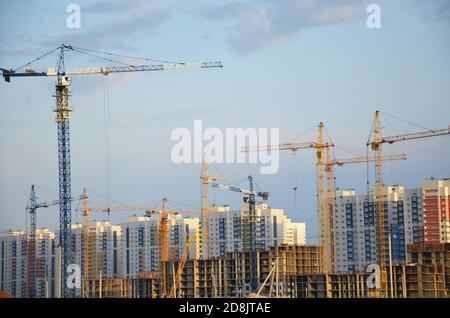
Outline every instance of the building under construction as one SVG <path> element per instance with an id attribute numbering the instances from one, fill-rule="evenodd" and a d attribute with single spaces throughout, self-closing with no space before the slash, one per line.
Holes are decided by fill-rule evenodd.
<path id="1" fill-rule="evenodd" d="M 186 260 L 178 287 L 175 292 L 175 297 L 198 298 L 235 297 L 247 297 L 251 291 L 250 286 L 251 273 L 250 252 L 234 252 L 226 254 L 224 258 L 200 259 Z M 286 294 L 295 287 L 292 278 L 297 275 L 308 274 L 320 274 L 320 246 L 306 246 L 287 246 L 273 247 L 266 251 L 257 251 L 257 280 L 262 287 L 261 294 L 268 294 L 273 290 L 274 297 L 276 292 L 276 285 L 279 286 L 279 295 Z M 159 273 L 142 273 L 136 278 L 130 279 L 132 288 L 132 297 L 160 297 Z M 172 261 L 168 263 L 169 272 L 167 289 L 172 289 L 174 278 L 174 270 L 178 267 L 179 261 Z M 263 284 L 272 272 L 272 279 Z"/>
<path id="2" fill-rule="evenodd" d="M 320 273 L 320 246 L 283 246 L 258 253 L 258 279 L 260 286 L 260 296 L 271 297 L 314 298 L 356 298 L 379 297 L 375 289 L 369 288 L 367 282 L 371 273 Z M 386 297 L 405 298 L 426 297 L 441 298 L 450 296 L 450 244 L 424 244 L 408 246 L 409 264 L 392 266 L 392 276 L 388 273 L 388 281 L 384 282 L 388 287 Z M 248 252 L 229 253 L 223 258 L 205 259 L 192 259 L 187 261 L 184 267 L 180 284 L 174 296 L 183 298 L 244 297 L 252 296 L 249 291 L 250 281 L 250 256 Z M 141 273 L 134 279 L 109 279 L 101 281 L 97 280 L 89 282 L 89 297 L 122 297 L 145 298 L 160 297 L 160 279 L 158 273 Z M 177 268 L 178 262 L 168 262 L 168 268 Z M 173 285 L 173 275 L 169 275 L 168 284 Z"/>
<path id="3" fill-rule="evenodd" d="M 380 282 L 388 286 L 387 297 L 402 298 L 413 298 L 417 297 L 438 298 L 450 296 L 450 244 L 421 244 L 419 245 L 408 245 L 408 263 L 403 265 L 396 265 L 392 266 L 392 277 L 389 268 L 386 282 Z M 370 273 L 350 273 L 348 274 L 327 274 L 299 275 L 290 279 L 295 281 L 296 286 L 293 291 L 297 292 L 290 297 L 307 298 L 345 298 L 376 297 L 377 295 L 373 289 L 369 289 L 366 282 L 369 278 Z"/>

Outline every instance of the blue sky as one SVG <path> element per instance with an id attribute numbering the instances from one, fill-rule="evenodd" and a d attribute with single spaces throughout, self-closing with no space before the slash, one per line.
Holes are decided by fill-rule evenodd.
<path id="1" fill-rule="evenodd" d="M 303 133 L 323 120 L 335 144 L 337 157 L 350 157 L 349 152 L 364 155 L 374 110 L 379 109 L 429 128 L 446 128 L 450 123 L 450 1 L 361 1 L 347 0 L 325 1 L 304 0 L 274 1 L 232 1 L 32 1 L 1 1 L 0 11 L 4 13 L 0 22 L 0 68 L 15 68 L 56 47 L 62 42 L 83 48 L 173 61 L 223 61 L 224 69 L 173 73 L 155 72 L 74 78 L 71 88 L 73 112 L 71 120 L 72 172 L 72 191 L 75 196 L 84 187 L 106 194 L 104 97 L 108 97 L 110 114 L 111 198 L 122 203 L 155 205 L 164 194 L 170 199 L 200 207 L 199 164 L 174 165 L 170 160 L 171 132 L 176 127 L 193 128 L 193 119 L 203 119 L 205 127 L 279 127 L 282 141 L 301 135 L 298 141 L 315 140 L 315 132 Z M 0 230 L 25 227 L 25 208 L 31 183 L 39 184 L 38 195 L 43 200 L 55 199 L 57 190 L 56 126 L 54 122 L 54 79 L 19 79 L 1 83 L 0 156 Z M 306 151 L 295 155 L 282 152 L 280 172 L 275 175 L 259 175 L 259 165 L 216 165 L 215 169 L 238 180 L 252 173 L 261 189 L 271 193 L 270 206 L 284 209 L 293 220 L 307 222 L 308 237 L 317 235 L 314 151 Z M 443 137 L 424 141 L 401 143 L 386 147 L 386 154 L 407 153 L 408 161 L 385 164 L 385 183 L 419 187 L 422 179 L 430 177 L 449 177 L 450 139 Z M 366 165 L 337 168 L 336 183 L 338 187 L 354 187 L 365 193 Z M 68 52 L 66 59 L 67 67 L 103 66 L 111 63 Z M 420 129 L 386 116 L 383 120 L 386 135 L 415 131 Z M 371 2 L 381 6 L 382 29 L 368 29 L 366 7 Z M 238 194 L 211 189 L 210 198 L 213 203 L 229 203 L 237 209 L 241 198 Z M 67 6 L 75 2 L 81 7 L 81 29 L 66 28 Z M 53 208 L 39 211 L 38 225 L 57 228 L 59 211 Z M 32 65 L 36 70 L 55 66 L 56 56 L 52 55 Z M 98 196 L 92 196 L 92 205 L 104 205 L 106 201 Z M 128 213 L 112 216 L 112 222 L 120 222 Z M 295 207 L 293 186 L 299 186 Z"/>

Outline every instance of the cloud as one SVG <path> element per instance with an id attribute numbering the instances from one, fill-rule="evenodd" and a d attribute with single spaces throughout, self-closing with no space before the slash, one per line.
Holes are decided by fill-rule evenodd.
<path id="1" fill-rule="evenodd" d="M 450 20 L 450 0 L 447 0 L 444 4 L 440 6 L 440 7 L 435 14 L 434 19 L 436 20 L 434 21 L 446 20 Z"/>
<path id="2" fill-rule="evenodd" d="M 280 1 L 262 0 L 258 1 L 254 0 L 250 2 L 235 2 L 204 11 L 203 16 L 209 20 L 218 21 L 235 21 L 229 29 L 227 41 L 233 51 L 238 54 L 247 54 L 266 47 L 272 47 L 290 40 L 309 28 L 349 22 L 366 13 L 366 0 L 339 0 L 333 1 L 307 0 L 292 0 Z"/>
<path id="3" fill-rule="evenodd" d="M 161 23 L 167 20 L 170 16 L 169 10 L 154 3 L 154 1 L 134 0 L 122 0 L 113 2 L 99 2 L 85 8 L 81 8 L 82 20 L 82 27 L 78 30 L 67 30 L 65 34 L 61 36 L 59 40 L 51 39 L 47 39 L 43 44 L 52 47 L 61 43 L 67 43 L 74 46 L 85 47 L 92 49 L 101 48 L 130 49 L 129 45 L 122 44 L 126 40 L 139 39 L 139 36 L 151 33 L 155 33 Z M 108 22 L 85 31 L 83 28 L 83 14 L 98 16 L 109 14 L 107 18 Z M 91 16 L 90 21 L 95 20 Z M 99 21 L 106 20 L 99 18 Z"/>

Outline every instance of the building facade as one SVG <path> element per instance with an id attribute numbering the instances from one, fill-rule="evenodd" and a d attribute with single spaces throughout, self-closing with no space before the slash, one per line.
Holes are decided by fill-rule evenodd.
<path id="1" fill-rule="evenodd" d="M 363 272 L 368 264 L 377 263 L 376 213 L 375 199 L 373 193 L 362 195 L 358 195 L 354 189 L 337 190 L 335 194 L 334 223 L 335 261 L 337 272 Z M 386 227 L 384 242 L 388 248 L 389 234 L 391 238 L 392 258 L 393 264 L 403 264 L 407 261 L 406 250 L 408 244 L 417 244 L 424 241 L 424 216 L 422 194 L 422 189 L 406 189 L 402 186 L 385 186 L 383 192 L 385 229 Z M 388 254 L 386 262 L 389 263 Z"/>
<path id="2" fill-rule="evenodd" d="M 0 290 L 7 292 L 16 297 L 36 297 L 40 298 L 55 297 L 56 293 L 56 283 L 55 279 L 56 275 L 56 240 L 55 233 L 46 228 L 36 228 L 35 271 L 35 279 L 34 281 L 29 259 L 29 250 L 31 241 L 24 231 L 11 231 L 0 235 Z"/>
<path id="3" fill-rule="evenodd" d="M 84 278 L 87 270 L 89 279 L 99 279 L 100 275 L 104 278 L 114 278 L 122 276 L 122 267 L 120 258 L 122 245 L 121 226 L 112 225 L 107 221 L 93 221 L 88 223 L 88 239 L 86 243 L 85 240 L 84 230 L 82 224 L 72 224 L 72 243 L 74 246 L 74 263 L 80 265 Z"/>
<path id="4" fill-rule="evenodd" d="M 249 207 L 249 203 L 243 202 L 239 211 L 232 211 L 229 206 L 221 206 L 216 208 L 217 212 L 208 214 L 209 224 L 209 257 L 222 257 L 228 252 L 237 252 L 250 249 L 249 243 L 250 237 L 245 215 L 248 215 Z M 277 209 L 271 208 L 265 203 L 259 203 L 255 205 L 256 250 L 266 250 L 273 246 L 290 245 L 306 245 L 306 227 L 305 223 L 294 223 L 285 214 L 283 209 Z"/>
<path id="5" fill-rule="evenodd" d="M 151 219 L 145 216 L 134 216 L 128 218 L 127 221 L 121 224 L 122 232 L 122 240 L 123 246 L 121 258 L 122 262 L 123 276 L 132 278 L 137 277 L 138 273 L 149 272 L 158 272 L 161 266 L 160 251 L 159 224 L 159 219 Z M 169 259 L 179 260 L 183 252 L 186 240 L 186 235 L 190 236 L 192 242 L 189 254 L 189 258 L 199 257 L 200 253 L 199 246 L 199 218 L 183 218 L 179 215 L 169 216 L 168 223 L 168 237 Z"/>
<path id="6" fill-rule="evenodd" d="M 426 243 L 450 243 L 450 179 L 437 180 L 431 179 L 422 181 L 422 186 L 424 206 L 424 219 L 425 227 L 424 234 Z"/>

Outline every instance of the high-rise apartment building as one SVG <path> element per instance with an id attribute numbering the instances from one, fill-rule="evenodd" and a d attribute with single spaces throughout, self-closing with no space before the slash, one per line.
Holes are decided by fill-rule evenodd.
<path id="1" fill-rule="evenodd" d="M 104 278 L 113 278 L 122 276 L 120 259 L 122 242 L 121 227 L 116 225 L 112 225 L 107 221 L 91 221 L 88 227 L 88 240 L 86 245 L 84 241 L 84 230 L 81 224 L 77 223 L 72 225 L 72 244 L 74 244 L 74 263 L 80 265 L 82 272 L 86 269 L 89 272 L 88 279 L 99 279 L 100 275 Z"/>
<path id="2" fill-rule="evenodd" d="M 450 243 L 450 179 L 443 179 L 439 180 L 429 179 L 422 182 L 423 199 L 424 219 L 425 226 L 424 233 L 426 243 Z"/>
<path id="3" fill-rule="evenodd" d="M 7 233 L 0 234 L 0 289 L 9 293 L 17 297 L 28 297 L 32 295 L 39 298 L 54 297 L 56 292 L 55 285 L 56 269 L 56 242 L 55 233 L 46 228 L 38 228 L 36 231 L 36 238 L 35 261 L 36 268 L 35 273 L 35 284 L 31 282 L 33 276 L 28 265 L 28 254 L 30 241 L 24 231 L 10 231 Z"/>
<path id="4" fill-rule="evenodd" d="M 334 225 L 335 257 L 336 272 L 359 272 L 364 271 L 367 265 L 377 262 L 376 210 L 374 193 L 358 195 L 354 189 L 337 190 L 335 194 Z M 383 190 L 385 229 L 385 238 L 386 252 L 389 248 L 389 234 L 391 238 L 391 253 L 393 264 L 402 264 L 406 262 L 406 250 L 408 244 L 416 244 L 424 241 L 424 216 L 421 189 L 406 189 L 401 186 L 385 186 Z M 386 262 L 389 263 L 389 255 L 386 255 Z"/>
<path id="5" fill-rule="evenodd" d="M 125 222 L 121 224 L 122 230 L 122 260 L 123 276 L 128 277 L 136 277 L 139 272 L 158 272 L 161 264 L 160 256 L 159 219 L 151 219 L 145 216 L 134 216 L 128 218 Z M 190 235 L 192 244 L 189 254 L 189 258 L 194 258 L 199 256 L 199 218 L 183 218 L 179 215 L 169 216 L 168 223 L 168 237 L 169 259 L 180 259 L 183 252 L 186 240 L 186 235 Z"/>
<path id="6" fill-rule="evenodd" d="M 228 252 L 236 252 L 250 249 L 249 242 L 250 238 L 246 226 L 245 215 L 248 215 L 249 203 L 243 202 L 239 211 L 232 211 L 229 206 L 221 206 L 216 208 L 220 213 L 215 212 L 208 215 L 209 219 L 209 228 L 210 234 L 209 249 L 210 257 L 222 257 Z M 289 245 L 302 245 L 306 244 L 306 225 L 303 223 L 294 223 L 284 214 L 284 210 L 271 208 L 265 203 L 259 203 L 255 205 L 256 248 L 259 250 L 266 250 L 270 247 L 284 244 Z"/>

